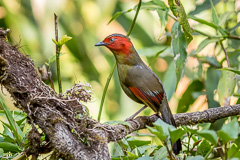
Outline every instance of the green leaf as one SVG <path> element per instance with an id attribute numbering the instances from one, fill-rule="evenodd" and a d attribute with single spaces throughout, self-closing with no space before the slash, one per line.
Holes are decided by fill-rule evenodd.
<path id="1" fill-rule="evenodd" d="M 169 130 L 169 132 L 172 144 L 174 143 L 183 136 L 186 132 L 186 131 L 180 128 L 178 128 L 174 130 Z"/>
<path id="2" fill-rule="evenodd" d="M 165 29 L 166 25 L 168 21 L 168 15 L 169 9 L 166 5 L 162 0 L 154 0 L 149 2 L 151 2 L 151 4 L 155 4 L 156 7 L 158 7 L 154 9 L 157 11 L 161 24 L 160 29 L 160 33 L 159 38 L 160 38 L 162 34 Z"/>
<path id="3" fill-rule="evenodd" d="M 137 159 L 138 160 L 152 160 L 154 159 L 147 155 L 144 156 Z"/>
<path id="4" fill-rule="evenodd" d="M 12 143 L 6 142 L 0 142 L 0 148 L 1 148 L 6 152 L 13 152 L 13 153 L 17 152 L 21 152 L 21 149 L 16 145 Z"/>
<path id="5" fill-rule="evenodd" d="M 230 68 L 221 68 L 218 70 L 223 70 L 232 72 L 236 74 L 240 75 L 240 71 L 239 70 L 235 70 Z"/>
<path id="6" fill-rule="evenodd" d="M 197 150 L 197 154 L 200 155 L 205 156 L 209 151 L 210 149 L 211 151 L 211 146 L 209 142 L 205 140 L 203 140 Z"/>
<path id="7" fill-rule="evenodd" d="M 226 143 L 230 141 L 234 140 L 238 138 L 239 126 L 238 121 L 236 117 L 234 117 L 230 122 L 224 125 L 223 125 L 222 129 L 217 132 L 218 136 L 221 138 L 224 143 Z"/>
<path id="8" fill-rule="evenodd" d="M 160 19 L 161 24 L 160 29 L 160 36 L 159 36 L 160 38 L 162 34 L 165 29 L 166 25 L 168 21 L 168 15 L 169 9 L 166 5 L 162 0 L 151 0 L 153 1 L 143 2 L 142 1 L 141 9 L 155 11 L 157 11 L 158 15 Z M 137 7 L 137 4 L 134 8 L 135 11 Z"/>
<path id="9" fill-rule="evenodd" d="M 150 155 L 157 149 L 158 149 L 158 146 L 156 145 L 147 145 L 139 147 L 137 149 L 139 153 L 139 155 L 146 155 L 147 152 L 149 156 Z"/>
<path id="10" fill-rule="evenodd" d="M 202 24 L 204 24 L 215 29 L 218 29 L 218 26 L 212 23 L 207 21 L 200 18 L 198 18 L 192 15 L 187 16 L 191 19 L 192 19 Z"/>
<path id="11" fill-rule="evenodd" d="M 23 117 L 23 118 L 15 122 L 20 126 L 24 121 L 25 121 L 27 117 Z"/>
<path id="12" fill-rule="evenodd" d="M 10 111 L 10 113 L 15 115 L 16 116 L 20 116 L 25 117 L 26 115 L 27 114 L 21 111 Z M 4 110 L 0 110 L 0 116 L 4 116 L 5 115 L 5 111 Z"/>
<path id="13" fill-rule="evenodd" d="M 155 136 L 149 133 L 142 133 L 136 132 L 136 134 L 135 132 L 136 136 L 143 137 L 153 137 Z"/>
<path id="14" fill-rule="evenodd" d="M 193 129 L 186 126 L 182 126 L 182 128 L 186 131 L 191 133 L 192 134 L 196 134 L 197 133 L 197 129 Z"/>
<path id="15" fill-rule="evenodd" d="M 181 78 L 183 74 L 187 57 L 187 50 L 186 52 L 187 46 L 187 42 L 186 37 L 185 37 L 183 32 L 181 31 L 181 27 L 179 23 L 177 22 L 175 22 L 172 28 L 172 32 L 171 30 L 172 35 L 172 39 L 171 44 L 174 55 L 175 64 L 176 70 L 177 83 L 175 84 L 177 85 Z"/>
<path id="16" fill-rule="evenodd" d="M 54 55 L 52 55 L 49 59 L 48 65 L 49 65 L 55 61 L 56 59 L 56 54 Z M 59 57 L 65 54 L 66 53 L 61 53 L 60 52 Z"/>
<path id="17" fill-rule="evenodd" d="M 208 106 L 208 108 L 213 108 L 221 106 L 219 104 L 219 103 L 214 100 L 214 94 L 215 96 L 214 92 L 217 88 L 217 87 L 219 80 L 220 75 L 220 71 L 219 71 L 212 67 L 209 67 L 207 71 L 207 78 L 205 82 L 207 98 Z"/>
<path id="18" fill-rule="evenodd" d="M 194 157 L 192 156 L 188 156 L 186 160 L 204 160 L 205 158 L 199 155 L 195 156 Z"/>
<path id="19" fill-rule="evenodd" d="M 134 9 L 130 9 L 126 11 L 124 11 L 116 12 L 112 17 L 107 24 L 109 24 L 118 17 L 122 14 L 127 13 L 132 11 Z"/>
<path id="20" fill-rule="evenodd" d="M 159 40 L 162 34 L 165 29 L 166 25 L 168 22 L 168 14 L 169 10 L 166 5 L 166 9 L 162 10 L 163 9 L 159 9 L 155 10 L 157 11 L 161 24 L 160 27 L 160 31 Z M 165 3 L 161 1 L 164 5 L 165 5 Z"/>
<path id="21" fill-rule="evenodd" d="M 227 12 L 222 15 L 219 19 L 219 24 L 218 22 L 219 26 L 220 26 L 224 25 L 228 19 L 229 19 L 230 15 L 234 13 L 232 10 L 231 12 Z"/>
<path id="22" fill-rule="evenodd" d="M 211 123 L 202 123 L 198 124 L 198 127 L 202 127 L 202 130 L 209 130 L 211 126 Z"/>
<path id="23" fill-rule="evenodd" d="M 58 42 L 60 47 L 61 46 L 67 42 L 72 39 L 72 37 L 65 35 L 64 34 Z"/>
<path id="24" fill-rule="evenodd" d="M 237 146 L 240 150 L 240 136 L 238 136 L 238 138 L 233 142 L 239 146 Z"/>
<path id="25" fill-rule="evenodd" d="M 168 8 L 165 3 L 161 0 L 152 0 L 156 5 L 161 7 L 161 9 L 167 9 Z"/>
<path id="26" fill-rule="evenodd" d="M 10 131 L 8 127 L 3 123 L 3 127 L 4 127 L 3 133 L 0 133 L 0 136 L 1 134 L 4 142 L 8 142 L 12 143 L 16 142 L 14 137 L 12 133 Z"/>
<path id="27" fill-rule="evenodd" d="M 192 30 L 189 24 L 187 16 L 184 8 L 180 0 L 168 0 L 168 5 L 169 3 L 170 8 L 173 13 L 177 18 L 180 24 L 182 25 L 184 32 L 185 35 L 187 40 L 187 43 L 190 43 L 192 40 L 193 39 L 192 34 Z"/>
<path id="28" fill-rule="evenodd" d="M 170 100 L 176 89 L 176 83 L 177 83 L 175 67 L 174 62 L 173 60 L 169 65 L 164 77 L 163 81 L 163 85 L 165 89 L 167 96 L 168 100 Z"/>
<path id="29" fill-rule="evenodd" d="M 235 26 L 230 29 L 229 30 L 230 33 L 233 33 L 235 30 L 239 28 L 240 24 L 240 22 L 238 22 Z"/>
<path id="30" fill-rule="evenodd" d="M 58 46 L 60 46 L 59 42 L 55 41 L 57 40 L 52 39 L 53 42 Z"/>
<path id="31" fill-rule="evenodd" d="M 224 106 L 229 105 L 230 101 L 230 96 L 234 95 L 233 94 L 236 83 L 236 79 L 235 74 L 234 72 L 231 72 L 223 70 L 220 72 L 222 72 L 220 80 L 219 79 L 217 94 L 218 92 L 219 101 L 220 105 Z"/>
<path id="32" fill-rule="evenodd" d="M 125 150 L 126 150 L 130 148 L 129 144 L 128 143 L 127 138 L 123 138 L 122 140 L 118 141 L 118 143 L 124 151 Z M 131 136 L 130 138 L 132 138 Z"/>
<path id="33" fill-rule="evenodd" d="M 212 1 L 213 0 L 210 0 L 211 4 L 211 8 L 212 14 L 213 23 L 216 25 L 220 24 L 219 23 L 218 17 L 216 11 L 214 7 L 214 5 Z"/>
<path id="34" fill-rule="evenodd" d="M 194 81 L 189 85 L 187 89 L 182 96 L 182 97 L 179 101 L 177 111 L 177 113 L 185 113 L 189 108 L 191 104 L 193 104 L 198 97 L 194 96 L 194 94 L 198 93 L 198 95 L 202 94 L 199 92 L 202 91 L 204 87 L 204 86 L 203 82 L 199 81 L 200 80 L 196 80 Z"/>
<path id="35" fill-rule="evenodd" d="M 220 68 L 221 66 L 221 64 L 217 61 L 216 57 L 202 56 L 196 56 L 199 62 L 200 61 L 202 63 L 206 63 L 212 66 L 213 67 Z"/>
<path id="36" fill-rule="evenodd" d="M 4 122 L 1 120 L 0 121 L 3 125 L 4 127 L 4 131 L 6 126 L 6 129 L 8 129 L 12 130 L 12 127 L 8 124 Z"/>
<path id="37" fill-rule="evenodd" d="M 157 136 L 161 141 L 165 141 L 167 137 L 167 136 L 164 135 L 163 132 L 159 132 L 157 129 L 147 126 L 148 130 L 153 134 Z"/>
<path id="38" fill-rule="evenodd" d="M 168 8 L 165 3 L 161 0 L 153 0 L 146 2 L 142 2 L 141 4 L 141 8 L 139 9 L 144 10 L 157 11 L 155 10 L 159 9 L 163 10 L 168 9 Z M 136 5 L 133 9 L 133 10 L 137 10 L 138 5 Z"/>
<path id="39" fill-rule="evenodd" d="M 109 122 L 105 122 L 105 124 L 111 124 L 112 125 L 121 124 L 129 127 L 132 128 L 131 124 L 129 122 L 121 121 L 107 121 Z"/>
<path id="40" fill-rule="evenodd" d="M 129 140 L 128 143 L 133 150 L 134 148 L 146 145 L 151 144 L 151 141 L 135 140 Z"/>
<path id="41" fill-rule="evenodd" d="M 238 146 L 239 144 L 238 145 L 234 143 L 229 144 L 231 145 L 227 151 L 228 160 L 229 159 L 233 160 L 232 159 L 233 157 L 238 158 L 240 159 L 240 150 Z"/>
<path id="42" fill-rule="evenodd" d="M 156 160 L 161 160 L 165 159 L 168 155 L 168 154 L 167 150 L 165 146 L 161 147 L 158 151 L 155 152 L 153 159 Z"/>
<path id="43" fill-rule="evenodd" d="M 217 136 L 216 132 L 212 130 L 204 130 L 196 132 L 196 134 L 202 137 L 203 137 L 210 142 L 215 145 L 217 144 L 218 137 Z"/>
<path id="44" fill-rule="evenodd" d="M 234 68 L 238 68 L 239 66 L 239 59 L 238 59 L 240 56 L 240 49 L 236 49 L 232 51 L 228 51 L 227 49 L 227 53 L 229 58 L 230 67 L 232 67 L 228 69 Z M 231 43 L 233 45 L 237 44 L 235 45 L 238 46 L 238 43 L 236 43 L 236 40 L 229 40 L 231 41 L 227 43 Z M 222 59 L 223 62 L 226 58 L 225 56 L 224 59 Z M 230 48 L 233 46 L 228 46 L 228 48 Z"/>
<path id="45" fill-rule="evenodd" d="M 204 2 L 203 0 L 203 3 L 196 4 L 195 10 L 192 11 L 188 14 L 192 15 L 195 15 L 202 12 L 203 11 L 205 11 L 211 8 L 211 5 L 209 0 L 205 0 Z M 218 3 L 222 1 L 220 0 L 213 0 L 213 4 L 216 5 Z"/>
<path id="46" fill-rule="evenodd" d="M 131 152 L 127 151 L 126 151 L 128 155 L 129 158 L 132 158 L 135 159 L 139 157 Z"/>
<path id="47" fill-rule="evenodd" d="M 141 10 L 145 10 L 156 11 L 158 9 L 162 9 L 161 6 L 157 5 L 155 5 L 157 4 L 152 1 L 147 1 L 149 2 L 142 2 L 140 10 L 141 8 Z M 137 10 L 137 6 L 138 6 L 137 4 L 134 8 L 134 10 Z"/>
<path id="48" fill-rule="evenodd" d="M 23 138 L 23 133 L 19 126 L 18 127 L 17 122 L 16 124 L 12 115 L 6 106 L 1 97 L 0 98 L 0 102 L 4 110 L 9 123 L 11 127 L 11 131 L 12 131 L 18 143 L 19 144 L 23 143 L 21 141 Z"/>
<path id="49" fill-rule="evenodd" d="M 197 54 L 209 44 L 211 43 L 215 43 L 219 41 L 221 39 L 217 38 L 207 38 L 201 42 L 198 46 L 197 50 L 193 53 L 196 54 Z"/>
<path id="50" fill-rule="evenodd" d="M 177 129 L 173 126 L 168 124 L 159 118 L 156 122 L 153 123 L 153 124 L 159 132 L 163 133 L 165 136 L 169 136 L 169 130 L 175 130 Z"/>
<path id="51" fill-rule="evenodd" d="M 114 142 L 113 145 L 111 156 L 113 157 L 124 156 L 124 154 L 123 150 L 120 145 L 116 142 Z"/>

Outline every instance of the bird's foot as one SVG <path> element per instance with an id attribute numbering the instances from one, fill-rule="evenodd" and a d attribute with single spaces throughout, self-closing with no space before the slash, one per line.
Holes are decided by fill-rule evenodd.
<path id="1" fill-rule="evenodd" d="M 137 115 L 133 115 L 128 118 L 124 120 L 126 121 L 132 121 L 135 117 Z"/>
<path id="2" fill-rule="evenodd" d="M 161 115 L 159 113 L 155 113 L 155 114 L 158 118 L 162 119 Z"/>
<path id="3" fill-rule="evenodd" d="M 125 120 L 126 121 L 132 120 L 142 111 L 146 108 L 148 107 L 146 105 L 144 106 L 134 114 L 130 117 Z"/>

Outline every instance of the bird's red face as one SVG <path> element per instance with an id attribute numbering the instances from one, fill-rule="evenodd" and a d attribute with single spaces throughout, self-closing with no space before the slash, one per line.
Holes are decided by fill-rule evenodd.
<path id="1" fill-rule="evenodd" d="M 132 48 L 132 44 L 129 38 L 126 36 L 119 34 L 113 34 L 109 36 L 104 39 L 103 41 L 96 44 L 94 45 L 97 46 L 105 46 L 109 49 L 115 54 L 119 54 L 124 53 L 122 54 L 129 55 L 131 52 Z"/>

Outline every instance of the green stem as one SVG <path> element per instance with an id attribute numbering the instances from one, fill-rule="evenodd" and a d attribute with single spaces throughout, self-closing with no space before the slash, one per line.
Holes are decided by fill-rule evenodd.
<path id="1" fill-rule="evenodd" d="M 108 87 L 114 71 L 116 66 L 116 62 L 115 62 L 111 71 L 107 79 L 104 89 L 103 94 L 101 100 L 100 107 L 98 115 L 98 122 L 100 122 L 102 111 L 105 98 Z M 130 28 L 127 34 L 128 37 L 131 33 L 133 29 L 138 15 L 141 5 L 142 0 L 139 0 L 138 6 L 136 11 L 135 16 L 132 23 Z"/>
<path id="2" fill-rule="evenodd" d="M 60 65 L 60 57 L 59 59 L 60 54 L 58 50 L 56 53 L 56 57 L 57 69 L 58 83 L 59 87 L 59 94 L 63 93 L 62 92 L 62 83 L 61 78 Z"/>
<path id="3" fill-rule="evenodd" d="M 225 37 L 217 36 L 212 36 L 205 33 L 199 30 L 195 29 L 193 29 L 193 33 L 194 32 L 198 33 L 209 38 L 223 38 Z"/>
<path id="4" fill-rule="evenodd" d="M 189 139 L 188 140 L 187 149 L 187 153 L 189 153 L 190 146 L 190 142 L 192 135 L 191 133 L 188 133 Z"/>
<path id="5" fill-rule="evenodd" d="M 57 72 L 58 81 L 59 89 L 59 94 L 63 93 L 62 92 L 62 84 L 61 80 L 60 65 L 59 57 L 60 55 L 60 49 L 58 45 L 56 45 L 56 56 Z M 54 12 L 55 26 L 55 39 L 58 43 L 58 25 L 57 20 L 58 18 L 56 14 Z"/>
<path id="6" fill-rule="evenodd" d="M 135 24 L 138 14 L 140 10 L 142 0 L 139 0 L 138 6 L 136 11 L 135 16 L 132 23 L 130 28 L 126 36 L 130 36 L 131 33 Z"/>
<path id="7" fill-rule="evenodd" d="M 205 156 L 205 157 L 203 158 L 208 159 L 208 157 L 214 148 L 215 146 L 214 144 Z"/>
<path id="8" fill-rule="evenodd" d="M 115 62 L 111 71 L 107 79 L 107 81 L 105 85 L 102 97 L 100 105 L 99 113 L 98 114 L 98 121 L 100 122 L 101 115 L 102 111 L 105 98 L 108 87 L 111 79 L 116 66 L 116 62 Z"/>

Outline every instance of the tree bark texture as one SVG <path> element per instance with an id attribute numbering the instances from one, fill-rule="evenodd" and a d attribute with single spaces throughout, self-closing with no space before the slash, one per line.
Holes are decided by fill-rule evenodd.
<path id="1" fill-rule="evenodd" d="M 34 67 L 33 61 L 28 56 L 24 55 L 18 51 L 18 47 L 9 44 L 2 38 L 0 38 L 0 84 L 5 87 L 15 101 L 15 106 L 27 113 L 30 123 L 38 125 L 45 134 L 50 145 L 50 150 L 54 150 L 57 155 L 63 159 L 84 160 L 105 160 L 110 159 L 110 155 L 108 147 L 108 142 L 120 140 L 134 131 L 146 128 L 146 125 L 152 126 L 152 123 L 156 121 L 158 117 L 156 115 L 148 116 L 142 116 L 138 117 L 133 120 L 128 120 L 132 127 L 130 127 L 120 124 L 114 125 L 102 124 L 93 119 L 88 116 L 87 109 L 82 105 L 81 101 L 87 102 L 91 99 L 91 95 L 86 84 L 75 84 L 72 89 L 67 90 L 64 94 L 60 96 L 42 81 Z M 219 119 L 240 114 L 240 105 L 235 105 L 233 106 L 221 107 L 209 109 L 202 112 L 184 113 L 173 115 L 177 125 L 192 125 L 205 122 L 213 122 Z"/>

